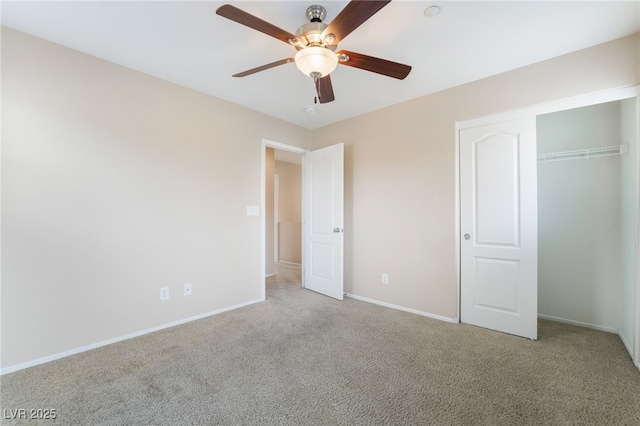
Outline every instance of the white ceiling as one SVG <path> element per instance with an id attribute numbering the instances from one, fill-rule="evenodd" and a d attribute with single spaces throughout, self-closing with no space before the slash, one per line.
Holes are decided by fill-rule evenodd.
<path id="1" fill-rule="evenodd" d="M 412 65 L 414 70 L 402 81 L 342 65 L 331 75 L 336 101 L 318 106 L 315 114 L 306 113 L 306 107 L 312 105 L 315 94 L 314 83 L 291 63 L 243 78 L 232 78 L 232 74 L 292 56 L 296 50 L 283 42 L 216 15 L 215 10 L 225 2 L 138 1 L 77 1 L 65 2 L 1 1 L 1 20 L 4 25 L 187 87 L 221 98 L 311 129 L 387 106 L 625 36 L 640 31 L 640 1 L 476 1 L 466 2 L 447 0 L 420 1 L 394 0 L 341 42 L 339 48 Z M 305 10 L 310 4 L 322 4 L 327 10 L 326 24 L 346 5 L 347 1 L 297 0 L 293 1 L 228 1 L 234 5 L 292 33 L 306 21 Z M 424 9 L 433 4 L 441 6 L 441 12 L 437 17 L 425 18 Z"/>

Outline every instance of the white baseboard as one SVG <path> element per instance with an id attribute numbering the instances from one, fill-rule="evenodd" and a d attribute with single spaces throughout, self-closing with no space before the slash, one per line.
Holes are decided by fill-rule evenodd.
<path id="1" fill-rule="evenodd" d="M 281 263 L 291 265 L 297 266 L 301 266 L 301 263 L 290 262 L 281 260 L 278 260 L 277 263 Z"/>
<path id="2" fill-rule="evenodd" d="M 546 315 L 539 314 L 538 318 L 579 326 L 616 334 L 618 335 L 624 346 L 631 358 L 636 367 L 640 370 L 640 362 L 634 362 L 634 352 L 631 345 L 629 344 L 620 330 L 613 329 L 609 327 L 602 326 L 565 319 Z"/>
<path id="3" fill-rule="evenodd" d="M 388 303 L 348 293 L 345 293 L 346 296 L 353 299 L 386 307 L 422 316 L 428 317 L 434 319 L 451 323 L 459 323 L 459 320 L 456 318 L 451 318 L 439 315 L 417 310 Z"/>
<path id="4" fill-rule="evenodd" d="M 622 333 L 623 332 L 618 332 L 618 334 L 622 342 L 630 356 L 631 356 L 632 360 L 634 359 L 634 355 L 632 347 L 627 341 Z"/>
<path id="5" fill-rule="evenodd" d="M 556 317 L 550 316 L 548 315 L 538 314 L 538 318 L 542 319 L 574 325 L 593 329 L 610 333 L 619 334 L 619 330 L 608 327 L 577 321 Z"/>
<path id="6" fill-rule="evenodd" d="M 133 333 L 81 347 L 22 363 L 7 367 L 0 370 L 0 375 L 3 375 L 63 358 L 80 353 L 115 343 L 158 331 L 215 315 L 264 301 L 266 299 L 262 298 L 213 311 L 197 315 Z"/>
<path id="7" fill-rule="evenodd" d="M 273 273 L 271 274 L 269 274 L 265 275 L 265 278 L 268 278 L 273 277 L 277 274 Z"/>

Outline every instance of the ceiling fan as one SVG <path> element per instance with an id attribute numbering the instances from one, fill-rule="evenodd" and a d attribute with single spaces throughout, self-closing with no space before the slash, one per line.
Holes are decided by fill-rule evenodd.
<path id="1" fill-rule="evenodd" d="M 357 68 L 402 80 L 410 73 L 411 66 L 346 50 L 335 51 L 339 42 L 390 2 L 392 0 L 352 0 L 335 18 L 328 26 L 323 21 L 326 16 L 326 8 L 314 4 L 306 10 L 306 15 L 310 22 L 299 27 L 295 35 L 229 4 L 223 5 L 216 10 L 217 14 L 280 40 L 295 47 L 297 52 L 294 56 L 264 65 L 233 75 L 233 77 L 243 77 L 281 65 L 294 62 L 300 71 L 314 80 L 318 99 L 321 104 L 335 100 L 330 74 L 339 64 Z"/>

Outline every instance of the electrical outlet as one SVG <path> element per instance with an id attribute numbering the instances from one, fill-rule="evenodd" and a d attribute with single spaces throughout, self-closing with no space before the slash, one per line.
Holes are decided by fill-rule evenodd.
<path id="1" fill-rule="evenodd" d="M 169 287 L 164 287 L 160 289 L 160 300 L 168 300 L 169 298 Z"/>
<path id="2" fill-rule="evenodd" d="M 184 296 L 190 296 L 192 293 L 192 285 L 191 283 L 187 283 L 185 284 L 184 285 Z"/>
<path id="3" fill-rule="evenodd" d="M 384 284 L 389 284 L 389 278 L 388 274 L 384 273 L 382 273 L 381 278 L 381 283 Z"/>

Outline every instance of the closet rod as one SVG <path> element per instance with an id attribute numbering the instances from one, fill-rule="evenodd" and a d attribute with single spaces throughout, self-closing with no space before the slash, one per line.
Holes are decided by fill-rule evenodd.
<path id="1" fill-rule="evenodd" d="M 628 145 L 617 145 L 613 146 L 576 150 L 543 154 L 539 154 L 537 157 L 538 162 L 546 163 L 547 162 L 581 159 L 588 159 L 594 157 L 599 157 L 626 154 L 628 151 Z"/>

